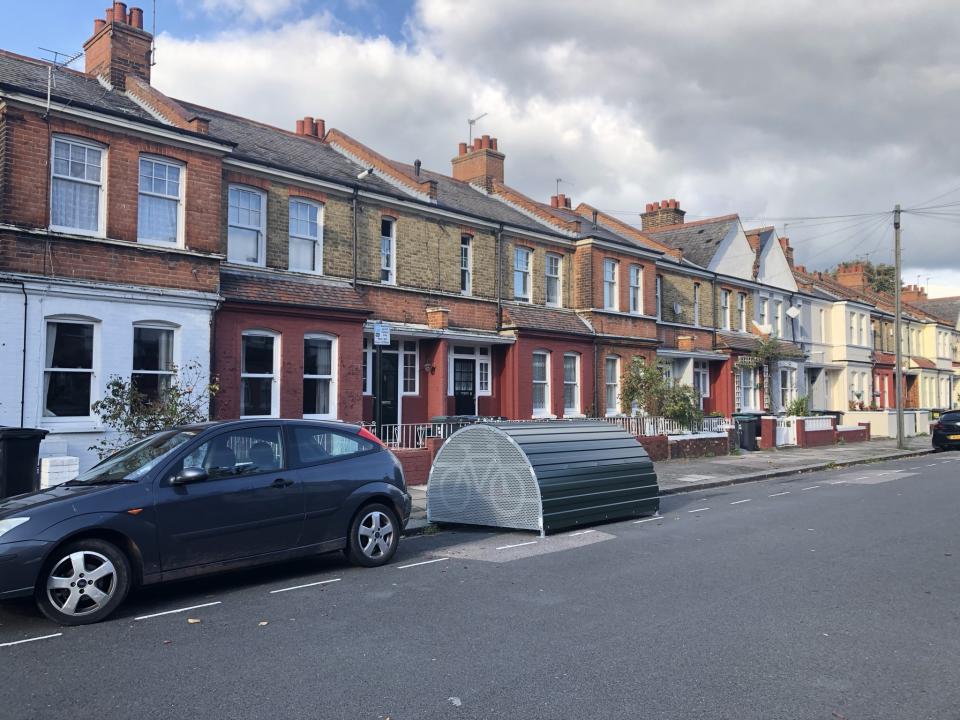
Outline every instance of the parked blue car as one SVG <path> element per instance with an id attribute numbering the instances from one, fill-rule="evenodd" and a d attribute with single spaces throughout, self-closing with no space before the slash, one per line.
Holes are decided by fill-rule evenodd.
<path id="1" fill-rule="evenodd" d="M 130 445 L 68 483 L 35 493 L 17 496 L 0 502 L 0 600 L 33 595 L 43 614 L 63 625 L 96 623 L 113 613 L 133 587 L 341 549 L 353 563 L 370 567 L 384 565 L 392 559 L 412 508 L 399 462 L 374 435 L 360 427 L 332 422 L 260 419 L 201 424 L 171 429 Z"/>

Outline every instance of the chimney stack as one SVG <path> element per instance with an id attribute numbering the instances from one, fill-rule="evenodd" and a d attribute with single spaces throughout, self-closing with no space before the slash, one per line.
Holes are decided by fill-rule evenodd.
<path id="1" fill-rule="evenodd" d="M 657 202 L 647 203 L 645 212 L 641 215 L 642 223 L 642 230 L 646 231 L 668 226 L 680 224 L 684 222 L 685 211 L 681 209 L 676 199 L 670 199 Z"/>
<path id="2" fill-rule="evenodd" d="M 307 136 L 322 139 L 326 133 L 324 120 L 320 118 L 315 119 L 309 115 L 300 120 L 296 120 L 296 135 Z"/>
<path id="3" fill-rule="evenodd" d="M 860 291 L 866 289 L 868 284 L 865 265 L 860 262 L 854 262 L 850 263 L 843 263 L 838 266 L 836 280 L 845 287 Z"/>
<path id="4" fill-rule="evenodd" d="M 151 53 L 153 36 L 143 29 L 143 9 L 133 7 L 128 11 L 125 2 L 115 2 L 105 13 L 104 19 L 95 18 L 93 36 L 84 43 L 86 67 L 85 72 L 89 75 L 104 77 L 116 89 L 125 90 L 127 75 L 133 75 L 150 84 Z"/>
<path id="5" fill-rule="evenodd" d="M 498 150 L 497 138 L 492 138 L 488 134 L 474 139 L 471 147 L 466 143 L 459 143 L 457 157 L 452 159 L 452 175 L 454 179 L 465 182 L 482 186 L 488 191 L 492 190 L 494 182 L 504 183 L 504 163 L 505 155 Z"/>
<path id="6" fill-rule="evenodd" d="M 916 285 L 905 285 L 901 291 L 901 299 L 905 302 L 911 303 L 916 302 L 922 302 L 928 300 L 926 291 L 923 287 Z"/>
<path id="7" fill-rule="evenodd" d="M 792 268 L 794 267 L 794 252 L 789 243 L 789 238 L 785 237 L 781 237 L 779 240 L 783 251 L 789 266 Z"/>

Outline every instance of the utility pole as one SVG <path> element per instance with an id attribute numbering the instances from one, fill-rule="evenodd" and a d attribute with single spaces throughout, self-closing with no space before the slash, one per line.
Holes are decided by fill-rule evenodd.
<path id="1" fill-rule="evenodd" d="M 899 449 L 905 449 L 904 436 L 903 392 L 902 347 L 902 319 L 901 296 L 902 283 L 901 276 L 901 214 L 900 205 L 896 204 L 894 212 L 895 246 L 895 347 L 895 380 L 896 386 L 895 390 L 897 421 L 897 445 Z"/>

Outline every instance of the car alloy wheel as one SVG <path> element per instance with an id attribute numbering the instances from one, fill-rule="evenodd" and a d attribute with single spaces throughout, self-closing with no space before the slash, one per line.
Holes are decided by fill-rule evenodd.
<path id="1" fill-rule="evenodd" d="M 364 555 L 372 560 L 379 560 L 388 554 L 392 548 L 394 538 L 395 528 L 389 517 L 378 509 L 370 509 L 363 517 L 357 527 L 357 538 L 360 549 Z"/>
<path id="2" fill-rule="evenodd" d="M 81 617 L 95 613 L 105 608 L 115 596 L 118 585 L 118 573 L 116 567 L 105 555 L 89 550 L 79 550 L 66 555 L 53 565 L 46 582 L 47 597 L 53 608 L 67 616 Z"/>

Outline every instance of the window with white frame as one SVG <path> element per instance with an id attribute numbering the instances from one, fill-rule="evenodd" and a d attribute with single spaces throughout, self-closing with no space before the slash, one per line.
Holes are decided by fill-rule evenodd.
<path id="1" fill-rule="evenodd" d="M 407 395 L 414 395 L 418 393 L 418 375 L 417 371 L 418 363 L 418 341 L 408 341 L 402 343 L 401 361 L 402 371 L 402 394 Z"/>
<path id="2" fill-rule="evenodd" d="M 265 265 L 265 257 L 266 195 L 258 190 L 241 186 L 231 185 L 228 192 L 228 242 L 227 255 L 230 262 L 253 265 Z"/>
<path id="3" fill-rule="evenodd" d="M 620 358 L 616 356 L 609 356 L 605 358 L 604 369 L 605 403 L 606 414 L 607 416 L 620 414 L 619 402 L 620 392 Z"/>
<path id="4" fill-rule="evenodd" d="M 322 334 L 309 334 L 304 336 L 304 344 L 303 413 L 304 417 L 332 419 L 336 419 L 336 381 L 337 371 L 336 338 Z"/>
<path id="5" fill-rule="evenodd" d="M 731 294 L 729 290 L 723 289 L 720 294 L 721 306 L 721 326 L 723 330 L 731 330 L 731 319 L 730 296 Z"/>
<path id="6" fill-rule="evenodd" d="M 44 400 L 43 415 L 47 418 L 81 417 L 86 418 L 91 415 L 91 402 L 93 393 L 95 328 L 93 323 L 66 321 L 47 321 L 46 326 L 46 338 L 43 394 Z"/>
<path id="7" fill-rule="evenodd" d="M 658 274 L 655 278 L 655 289 L 656 317 L 659 321 L 662 317 L 662 276 Z"/>
<path id="8" fill-rule="evenodd" d="M 849 313 L 849 342 L 852 346 L 856 341 L 856 318 L 855 313 Z"/>
<path id="9" fill-rule="evenodd" d="M 364 337 L 363 341 L 362 358 L 362 395 L 372 395 L 373 344 L 370 337 Z"/>
<path id="10" fill-rule="evenodd" d="M 757 369 L 752 367 L 741 367 L 739 371 L 735 374 L 735 401 L 737 410 L 750 409 L 755 409 L 759 408 L 759 375 Z"/>
<path id="11" fill-rule="evenodd" d="M 168 328 L 135 325 L 133 329 L 133 362 L 131 378 L 132 383 L 138 392 L 151 401 L 159 400 L 170 387 L 173 376 L 174 329 Z"/>
<path id="12" fill-rule="evenodd" d="M 288 243 L 289 269 L 302 272 L 323 273 L 323 208 L 318 203 L 299 198 L 291 198 L 289 202 L 289 238 Z"/>
<path id="13" fill-rule="evenodd" d="M 478 346 L 456 345 L 447 353 L 448 363 L 448 376 L 447 394 L 451 396 L 455 394 L 455 377 L 454 368 L 456 359 L 474 359 L 475 377 L 475 391 L 477 396 L 492 396 L 491 382 L 492 374 L 491 351 L 489 346 Z"/>
<path id="14" fill-rule="evenodd" d="M 477 374 L 477 391 L 478 395 L 488 396 L 491 395 L 491 374 L 492 370 L 489 347 L 478 347 Z"/>
<path id="15" fill-rule="evenodd" d="M 263 331 L 250 331 L 242 333 L 241 362 L 241 417 L 274 417 L 279 415 L 279 383 L 277 375 L 279 364 L 279 336 Z"/>
<path id="16" fill-rule="evenodd" d="M 564 375 L 563 379 L 564 387 L 564 414 L 568 416 L 580 414 L 580 356 L 576 353 L 565 353 L 563 360 L 563 365 Z"/>
<path id="17" fill-rule="evenodd" d="M 619 310 L 618 273 L 618 261 L 611 259 L 604 259 L 603 265 L 604 309 L 609 310 Z"/>
<path id="18" fill-rule="evenodd" d="M 737 296 L 737 307 L 738 329 L 744 332 L 748 331 L 747 330 L 746 298 L 746 294 L 741 292 Z"/>
<path id="19" fill-rule="evenodd" d="M 796 398 L 796 369 L 789 367 L 781 367 L 779 372 L 780 378 L 780 409 L 783 410 Z"/>
<path id="20" fill-rule="evenodd" d="M 546 254 L 545 273 L 545 302 L 547 306 L 558 307 L 562 306 L 561 291 L 561 277 L 562 259 L 559 254 L 551 253 Z"/>
<path id="21" fill-rule="evenodd" d="M 767 324 L 768 302 L 768 298 L 760 298 L 758 304 L 758 324 L 761 326 L 765 326 Z"/>
<path id="22" fill-rule="evenodd" d="M 104 202 L 103 173 L 105 149 L 91 143 L 70 138 L 54 137 L 52 150 L 51 205 L 50 226 L 54 229 L 87 234 L 104 235 Z"/>
<path id="23" fill-rule="evenodd" d="M 383 217 L 381 221 L 380 264 L 380 281 L 385 284 L 396 284 L 396 221 L 391 218 Z"/>
<path id="24" fill-rule="evenodd" d="M 545 351 L 540 351 L 532 353 L 532 408 L 534 417 L 550 416 L 551 412 L 550 369 L 550 353 Z"/>
<path id="25" fill-rule="evenodd" d="M 700 326 L 700 303 L 701 283 L 694 283 L 693 292 L 693 326 Z"/>
<path id="26" fill-rule="evenodd" d="M 472 238 L 467 235 L 461 236 L 460 247 L 460 292 L 464 295 L 472 295 Z"/>
<path id="27" fill-rule="evenodd" d="M 698 394 L 699 398 L 700 408 L 703 409 L 704 399 L 709 398 L 710 394 L 709 371 L 709 365 L 708 361 L 702 360 L 695 360 L 693 372 L 693 385 Z"/>
<path id="28" fill-rule="evenodd" d="M 864 346 L 865 342 L 865 324 L 866 315 L 861 313 L 858 316 L 858 322 L 857 331 L 858 329 L 857 339 L 858 345 Z"/>
<path id="29" fill-rule="evenodd" d="M 181 165 L 154 157 L 141 156 L 139 162 L 139 187 L 137 220 L 138 224 L 138 241 L 143 242 L 173 245 L 182 244 L 182 180 L 183 170 Z"/>
<path id="30" fill-rule="evenodd" d="M 784 336 L 783 329 L 783 304 L 781 300 L 776 300 L 774 303 L 774 329 L 777 337 L 781 338 Z"/>
<path id="31" fill-rule="evenodd" d="M 517 247 L 514 254 L 515 258 L 514 267 L 514 299 L 518 301 L 531 302 L 531 294 L 530 270 L 532 251 L 527 248 Z"/>
<path id="32" fill-rule="evenodd" d="M 827 335 L 826 314 L 825 309 L 821 308 L 818 311 L 819 333 L 819 342 L 824 345 L 827 341 Z"/>
<path id="33" fill-rule="evenodd" d="M 642 275 L 643 270 L 642 266 L 636 265 L 631 265 L 630 270 L 630 312 L 634 314 L 643 314 L 643 298 Z"/>

